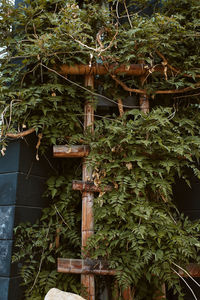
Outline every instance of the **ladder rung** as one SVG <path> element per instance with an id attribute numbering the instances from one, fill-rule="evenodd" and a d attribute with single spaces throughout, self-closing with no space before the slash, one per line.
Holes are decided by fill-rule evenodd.
<path id="1" fill-rule="evenodd" d="M 87 259 L 74 259 L 58 258 L 58 264 L 57 266 L 58 272 L 65 273 L 87 274 L 108 275 L 115 275 L 117 271 L 108 268 L 108 263 L 104 262 L 106 261 Z M 200 277 L 200 265 L 192 263 L 186 267 L 187 274 L 179 268 L 179 274 L 183 277 L 188 277 L 187 272 L 190 276 L 195 277 Z"/>
<path id="2" fill-rule="evenodd" d="M 58 272 L 64 273 L 83 274 L 87 274 L 106 275 L 115 275 L 116 271 L 108 268 L 108 264 L 105 262 L 99 260 L 85 259 L 72 259 L 58 258 L 58 263 L 57 268 Z"/>
<path id="3" fill-rule="evenodd" d="M 90 149 L 88 145 L 74 145 L 70 146 L 64 145 L 57 145 L 53 146 L 53 155 L 54 157 L 67 158 L 73 158 L 84 157 L 88 155 L 90 150 Z"/>
<path id="4" fill-rule="evenodd" d="M 83 191 L 94 192 L 105 192 L 112 191 L 113 187 L 113 186 L 110 185 L 106 186 L 96 186 L 93 182 L 87 181 L 89 182 L 81 181 L 74 180 L 72 184 L 72 189 L 75 190 Z"/>

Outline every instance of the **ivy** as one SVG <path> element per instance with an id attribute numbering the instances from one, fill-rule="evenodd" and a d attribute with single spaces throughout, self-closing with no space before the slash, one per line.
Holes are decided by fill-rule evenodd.
<path id="1" fill-rule="evenodd" d="M 91 151 L 88 159 L 95 170 L 93 174 L 95 183 L 103 188 L 107 184 L 113 184 L 113 191 L 99 194 L 95 200 L 95 210 L 96 230 L 95 235 L 91 237 L 88 247 L 94 258 L 102 257 L 110 262 L 110 266 L 118 270 L 117 277 L 120 286 L 134 286 L 136 299 L 140 299 L 140 281 L 149 282 L 154 293 L 164 282 L 173 287 L 176 291 L 180 290 L 179 280 L 173 272 L 174 265 L 186 266 L 192 259 L 199 260 L 198 255 L 199 222 L 191 222 L 177 211 L 173 198 L 173 186 L 176 182 L 178 176 L 187 179 L 188 168 L 192 168 L 196 176 L 200 176 L 197 166 L 199 143 L 199 132 L 198 121 L 199 115 L 196 111 L 183 109 L 171 119 L 172 109 L 158 108 L 146 115 L 136 110 L 127 112 L 122 119 L 104 120 L 97 123 L 95 135 L 90 141 Z M 152 299 L 152 295 L 145 299 Z M 188 138 L 188 129 L 191 133 Z M 196 153 L 195 157 L 190 155 Z"/>

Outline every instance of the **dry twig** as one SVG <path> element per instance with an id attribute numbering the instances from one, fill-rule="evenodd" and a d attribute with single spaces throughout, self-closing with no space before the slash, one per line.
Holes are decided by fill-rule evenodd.
<path id="1" fill-rule="evenodd" d="M 30 134 L 34 132 L 35 130 L 35 128 L 31 128 L 27 130 L 22 132 L 16 133 L 6 133 L 6 137 L 13 138 L 21 138 Z"/>

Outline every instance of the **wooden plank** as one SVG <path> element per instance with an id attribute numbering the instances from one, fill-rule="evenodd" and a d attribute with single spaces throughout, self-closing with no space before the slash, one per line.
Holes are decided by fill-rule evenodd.
<path id="1" fill-rule="evenodd" d="M 105 192 L 112 191 L 113 188 L 114 187 L 110 185 L 102 187 L 96 186 L 94 185 L 93 181 L 80 181 L 74 180 L 72 183 L 72 189 L 75 190 L 81 191 L 96 192 Z"/>
<path id="2" fill-rule="evenodd" d="M 58 272 L 65 273 L 89 274 L 89 273 L 93 274 L 102 275 L 115 275 L 116 271 L 108 268 L 108 264 L 106 261 L 98 260 L 93 260 L 88 258 L 84 259 L 74 259 L 58 258 Z M 187 266 L 186 271 L 193 277 L 200 277 L 200 265 L 192 263 Z M 180 269 L 179 270 L 179 274 L 183 277 L 188 277 L 188 276 L 185 272 Z M 165 287 L 163 284 L 162 288 L 163 292 L 165 291 Z M 124 293 L 130 293 L 129 289 Z"/>
<path id="3" fill-rule="evenodd" d="M 57 271 L 63 273 L 82 274 L 89 275 L 87 274 L 104 275 L 115 275 L 117 271 L 108 268 L 108 266 L 106 262 L 100 260 L 82 259 L 68 259 L 58 258 Z"/>
<path id="4" fill-rule="evenodd" d="M 74 145 L 70 146 L 64 145 L 56 145 L 54 146 L 53 147 L 53 155 L 54 157 L 67 158 L 80 158 L 85 157 L 89 154 L 90 148 L 88 145 Z"/>

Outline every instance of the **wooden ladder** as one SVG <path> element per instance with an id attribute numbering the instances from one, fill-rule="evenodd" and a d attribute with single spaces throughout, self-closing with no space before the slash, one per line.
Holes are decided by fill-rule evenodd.
<path id="1" fill-rule="evenodd" d="M 70 147 L 66 146 L 54 146 L 53 151 L 54 157 L 83 158 L 82 169 L 82 181 L 75 181 L 74 179 L 72 186 L 73 190 L 78 190 L 82 192 L 82 224 L 81 228 L 82 242 L 82 254 L 85 259 L 76 259 L 58 258 L 58 272 L 67 273 L 81 274 L 81 283 L 86 288 L 87 294 L 87 300 L 95 300 L 95 284 L 94 275 L 115 275 L 115 270 L 108 269 L 104 262 L 99 261 L 97 262 L 92 260 L 88 257 L 84 256 L 84 249 L 87 243 L 88 238 L 94 233 L 94 223 L 93 204 L 94 192 L 100 192 L 100 189 L 93 184 L 92 180 L 92 169 L 87 163 L 85 158 L 89 152 L 89 145 L 75 145 Z M 84 105 L 84 131 L 89 130 L 92 132 L 94 131 L 94 105 L 90 102 L 86 102 Z M 85 87 L 92 89 L 94 89 L 94 75 L 89 75 L 85 75 Z M 128 300 L 132 299 L 130 289 L 126 289 L 123 294 L 124 300 Z M 112 186 L 106 186 L 103 191 L 108 191 L 112 190 Z"/>

